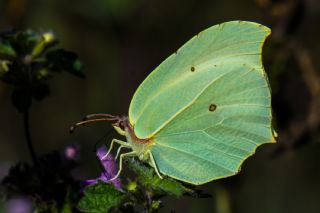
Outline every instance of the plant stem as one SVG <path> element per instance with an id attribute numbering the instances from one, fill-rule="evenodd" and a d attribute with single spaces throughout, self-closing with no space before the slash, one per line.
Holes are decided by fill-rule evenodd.
<path id="1" fill-rule="evenodd" d="M 32 142 L 30 131 L 29 116 L 29 110 L 26 110 L 24 113 L 24 128 L 26 140 L 30 155 L 33 162 L 34 167 L 39 169 L 39 165 Z"/>

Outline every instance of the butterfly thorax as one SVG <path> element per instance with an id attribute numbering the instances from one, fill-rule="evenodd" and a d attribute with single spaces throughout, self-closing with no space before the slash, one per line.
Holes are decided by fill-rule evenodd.
<path id="1" fill-rule="evenodd" d="M 118 132 L 126 137 L 127 141 L 131 146 L 132 150 L 136 152 L 140 160 L 147 161 L 149 160 L 149 154 L 148 152 L 154 144 L 154 141 L 150 138 L 145 139 L 141 139 L 137 137 L 134 131 L 134 127 L 131 125 L 127 116 L 122 116 L 119 120 L 114 126 Z"/>

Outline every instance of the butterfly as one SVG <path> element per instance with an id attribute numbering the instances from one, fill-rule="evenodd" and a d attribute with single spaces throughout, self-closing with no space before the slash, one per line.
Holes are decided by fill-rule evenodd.
<path id="1" fill-rule="evenodd" d="M 118 173 L 113 179 L 118 177 L 122 169 L 122 160 L 127 157 L 136 157 L 152 166 L 160 179 L 164 175 L 185 182 L 197 185 L 203 184 L 213 180 L 237 174 L 244 160 L 253 154 L 258 146 L 262 144 L 275 142 L 274 132 L 272 127 L 271 100 L 270 86 L 262 62 L 262 48 L 265 40 L 271 32 L 269 28 L 257 23 L 242 21 L 231 21 L 210 27 L 196 35 L 159 65 L 142 83 L 136 91 L 130 104 L 128 116 L 115 116 L 108 114 L 97 114 L 89 115 L 84 122 L 79 122 L 76 126 L 95 121 L 104 120 L 109 120 L 118 133 L 126 137 L 126 142 L 113 138 L 108 153 L 103 157 L 107 157 L 115 143 L 120 145 L 117 152 L 117 158 L 122 148 L 127 148 L 131 150 L 120 155 Z"/>

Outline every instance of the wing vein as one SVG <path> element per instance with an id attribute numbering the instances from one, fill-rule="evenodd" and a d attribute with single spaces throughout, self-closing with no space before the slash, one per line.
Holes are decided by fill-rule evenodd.
<path id="1" fill-rule="evenodd" d="M 241 130 L 233 128 L 233 127 L 228 126 L 220 124 L 218 125 L 216 125 L 216 127 L 219 126 L 226 128 L 230 130 L 233 130 L 237 132 L 241 131 L 239 132 L 244 132 L 254 136 L 264 138 L 267 142 L 268 140 L 269 139 L 261 135 L 253 133 L 254 132 L 250 132 L 246 130 L 241 129 Z M 209 129 L 208 127 L 206 130 Z M 259 144 L 257 143 L 256 143 L 254 144 Z"/>
<path id="2" fill-rule="evenodd" d="M 209 162 L 225 170 L 232 172 L 234 172 L 234 171 L 226 167 L 219 164 L 217 164 L 217 163 L 207 159 L 193 154 L 189 152 L 183 151 L 185 150 L 180 150 L 174 147 L 169 146 L 162 144 L 157 144 L 157 145 L 172 149 L 176 150 L 175 151 L 183 153 L 189 155 L 193 157 L 198 158 L 205 161 Z"/>
<path id="3" fill-rule="evenodd" d="M 186 110 L 195 103 L 198 98 L 211 86 L 214 82 L 223 77 L 226 73 L 224 73 L 218 77 L 214 79 L 207 85 L 204 88 L 196 97 L 183 107 L 170 118 L 165 122 L 157 129 L 155 130 L 154 135 L 155 135 L 163 128 L 172 121 L 175 117 L 181 113 Z M 227 72 L 228 73 L 232 71 Z"/>
<path id="4" fill-rule="evenodd" d="M 243 149 L 237 146 L 231 145 L 233 144 L 228 144 L 224 143 L 219 140 L 218 140 L 209 134 L 207 132 L 203 131 L 205 135 L 206 135 L 210 138 L 218 143 L 224 144 L 224 145 L 232 147 L 236 149 L 241 150 L 247 152 L 251 153 L 250 152 L 250 151 Z M 244 157 L 239 156 L 238 157 L 242 159 Z"/>

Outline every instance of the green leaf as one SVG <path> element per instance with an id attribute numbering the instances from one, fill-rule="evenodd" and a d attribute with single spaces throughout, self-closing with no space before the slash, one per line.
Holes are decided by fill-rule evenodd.
<path id="1" fill-rule="evenodd" d="M 49 52 L 46 54 L 46 58 L 49 63 L 49 69 L 53 71 L 59 71 L 64 70 L 79 77 L 85 77 L 83 70 L 83 66 L 81 62 L 78 60 L 78 56 L 74 53 L 70 51 L 67 51 L 63 49 L 58 49 Z"/>
<path id="2" fill-rule="evenodd" d="M 66 201 L 61 210 L 61 213 L 72 213 L 72 205 L 70 200 L 66 200 Z"/>
<path id="3" fill-rule="evenodd" d="M 4 41 L 0 41 L 0 57 L 7 57 L 7 56 L 11 57 L 15 57 L 16 55 L 16 54 L 14 50 L 8 42 Z"/>
<path id="4" fill-rule="evenodd" d="M 52 32 L 46 32 L 39 35 L 38 34 L 39 39 L 37 40 L 39 40 L 35 46 L 32 51 L 32 55 L 34 58 L 39 56 L 40 55 L 48 48 L 58 42 L 57 41 L 57 40 Z"/>
<path id="5" fill-rule="evenodd" d="M 152 209 L 156 210 L 160 208 L 161 206 L 161 201 L 159 200 L 155 200 L 157 201 L 152 201 L 151 208 L 152 206 Z"/>
<path id="6" fill-rule="evenodd" d="M 23 31 L 8 35 L 6 37 L 11 45 L 18 55 L 26 55 L 30 53 L 36 44 L 38 42 L 39 38 L 35 33 L 30 30 L 26 30 L 28 31 Z"/>
<path id="7" fill-rule="evenodd" d="M 126 202 L 127 197 L 124 193 L 116 189 L 113 185 L 99 181 L 99 183 L 90 186 L 86 188 L 84 192 L 84 196 L 80 201 L 78 205 L 79 210 L 84 212 L 101 213 L 109 212 L 111 209 L 119 207 L 125 200 Z"/>
<path id="8" fill-rule="evenodd" d="M 4 76 L 7 72 L 8 74 L 9 68 L 8 64 L 9 66 L 11 62 L 9 61 L 4 60 L 0 60 L 0 77 Z"/>
<path id="9" fill-rule="evenodd" d="M 144 165 L 139 161 L 131 160 L 127 160 L 129 161 L 126 161 L 130 169 L 131 169 L 138 174 L 138 181 L 140 184 L 148 189 L 150 189 L 154 190 L 157 194 L 162 194 L 166 193 L 174 196 L 179 197 L 185 194 L 190 194 L 195 193 L 193 189 L 188 188 L 181 183 L 174 180 L 168 177 L 163 177 L 165 178 L 161 179 L 154 173 L 154 169 L 151 168 Z"/>

